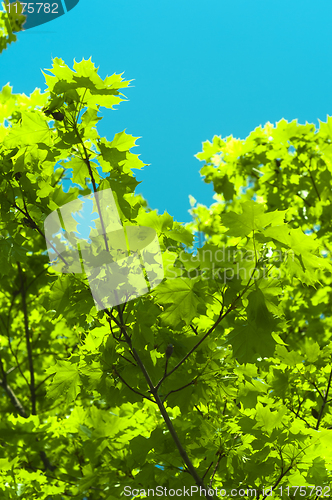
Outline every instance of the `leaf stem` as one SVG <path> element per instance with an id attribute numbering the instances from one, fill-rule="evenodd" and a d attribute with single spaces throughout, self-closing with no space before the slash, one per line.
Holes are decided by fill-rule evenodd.
<path id="1" fill-rule="evenodd" d="M 131 390 L 135 393 L 139 395 L 143 398 L 147 399 L 152 402 L 155 403 L 155 401 L 151 398 L 150 397 L 145 395 L 131 387 L 123 378 L 115 368 L 113 368 L 114 371 L 121 381 Z"/>

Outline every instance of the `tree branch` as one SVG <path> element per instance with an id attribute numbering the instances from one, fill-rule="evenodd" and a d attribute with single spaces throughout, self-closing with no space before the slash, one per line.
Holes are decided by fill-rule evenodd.
<path id="1" fill-rule="evenodd" d="M 26 303 L 26 296 L 24 280 L 24 275 L 21 266 L 18 261 L 17 264 L 19 271 L 21 283 L 21 289 L 20 289 L 22 300 L 22 306 L 24 317 L 24 322 L 26 345 L 27 349 L 29 366 L 30 376 L 30 382 L 31 406 L 32 407 L 31 412 L 34 415 L 36 415 L 36 406 L 35 383 L 35 379 L 33 361 L 30 335 L 29 328 L 28 317 Z"/>
<path id="2" fill-rule="evenodd" d="M 288 407 L 288 408 L 296 417 L 297 418 L 298 418 L 306 423 L 306 424 L 309 428 L 313 428 L 304 417 L 302 417 L 292 408 Z"/>
<path id="3" fill-rule="evenodd" d="M 327 402 L 332 379 L 332 368 L 330 372 L 330 373 L 327 387 L 325 395 L 323 399 L 323 400 L 319 415 L 315 429 L 316 430 L 318 430 L 320 425 L 324 410 L 325 406 Z"/>
<path id="4" fill-rule="evenodd" d="M 188 358 L 200 345 L 215 329 L 222 320 L 233 310 L 237 307 L 236 304 L 239 299 L 243 296 L 250 287 L 250 283 L 254 274 L 256 267 L 252 272 L 249 279 L 247 284 L 243 290 L 234 300 L 229 307 L 225 313 L 223 313 L 224 306 L 222 306 L 219 316 L 215 323 L 202 338 L 200 341 L 195 344 L 195 345 L 170 372 L 166 373 L 159 381 L 156 386 L 157 391 L 163 381 L 180 367 Z M 260 258 L 258 261 L 259 262 Z"/>
<path id="5" fill-rule="evenodd" d="M 232 309 L 234 309 L 234 305 L 237 299 L 234 302 L 224 314 L 223 315 L 221 311 L 217 320 L 215 323 L 202 338 L 199 342 L 197 342 L 193 348 L 188 352 L 172 370 L 167 373 L 165 373 L 163 377 L 160 379 L 155 388 L 158 390 L 163 381 L 181 366 L 188 358 L 200 345 L 215 329 L 222 320 L 223 319 L 227 316 Z"/>
<path id="6" fill-rule="evenodd" d="M 311 172 L 309 168 L 308 169 L 309 175 L 311 179 L 312 183 L 316 193 L 319 200 L 320 202 L 321 200 L 321 198 L 319 193 L 315 182 Z M 311 161 L 310 159 L 310 163 L 311 165 Z"/>
<path id="7" fill-rule="evenodd" d="M 128 345 L 132 351 L 136 361 L 142 372 L 146 380 L 150 390 L 154 397 L 167 427 L 175 443 L 184 462 L 197 485 L 206 490 L 206 488 L 203 481 L 198 474 L 184 448 L 181 443 L 173 425 L 161 400 L 156 387 L 154 387 L 153 383 L 139 355 L 136 350 L 132 345 L 131 339 L 126 330 L 126 328 L 123 322 L 123 317 L 121 307 L 117 306 L 117 308 L 120 320 L 120 326 L 125 339 Z M 206 498 L 209 500 L 211 495 L 207 492 Z M 109 311 L 105 310 L 107 315 L 112 316 Z"/>
<path id="8" fill-rule="evenodd" d="M 26 208 L 25 212 L 24 210 L 22 210 L 15 202 L 11 204 L 28 219 L 32 227 L 37 230 L 39 234 L 43 237 L 48 244 L 55 252 L 59 258 L 63 261 L 66 266 L 68 266 L 68 263 L 62 256 L 51 242 L 40 229 L 34 221 L 28 212 Z M 23 198 L 23 202 L 25 206 L 25 202 Z"/>
<path id="9" fill-rule="evenodd" d="M 8 341 L 8 343 L 10 351 L 16 362 L 16 365 L 22 377 L 25 381 L 28 387 L 29 387 L 29 382 L 25 376 L 21 368 L 21 364 L 18 360 L 17 355 L 14 351 L 11 343 L 9 325 L 10 327 L 10 319 L 11 311 L 15 298 L 15 296 L 13 296 L 11 304 L 8 315 L 7 327 L 5 324 L 3 320 L 0 315 L 0 318 L 3 323 L 6 330 Z"/>
<path id="10" fill-rule="evenodd" d="M 84 154 L 83 160 L 87 166 L 91 180 L 93 188 L 94 193 L 96 194 L 97 193 L 97 189 L 93 174 L 89 157 L 88 153 L 83 140 L 82 139 L 77 128 L 76 122 L 75 124 L 74 122 L 73 127 L 75 132 L 78 139 L 79 139 L 80 143 L 82 146 Z M 109 248 L 108 244 L 107 237 L 100 205 L 98 196 L 95 196 L 95 199 L 102 229 L 102 233 L 104 236 L 106 251 L 109 252 Z"/>
<path id="11" fill-rule="evenodd" d="M 4 368 L 3 363 L 1 357 L 0 358 L 0 369 L 2 376 L 2 380 L 0 380 L 0 385 L 5 391 L 9 397 L 14 407 L 21 417 L 26 418 L 27 418 L 27 415 L 23 406 L 19 399 L 15 394 L 10 385 L 8 384 L 7 379 L 7 374 Z"/>
<path id="12" fill-rule="evenodd" d="M 209 488 L 212 488 L 212 485 L 213 479 L 215 475 L 221 459 L 221 458 L 226 455 L 225 454 L 221 454 L 219 451 L 219 456 L 217 462 L 213 471 L 209 485 Z"/>
<path id="13" fill-rule="evenodd" d="M 2 374 L 3 380 L 0 379 L 0 385 L 6 392 L 10 399 L 12 404 L 20 416 L 24 418 L 28 418 L 28 416 L 23 405 L 10 386 L 7 381 L 7 374 L 4 369 L 3 363 L 0 357 L 0 370 Z M 42 461 L 46 469 L 53 470 L 56 468 L 52 466 L 45 452 L 41 449 L 40 456 Z M 38 438 L 35 439 L 38 441 Z"/>

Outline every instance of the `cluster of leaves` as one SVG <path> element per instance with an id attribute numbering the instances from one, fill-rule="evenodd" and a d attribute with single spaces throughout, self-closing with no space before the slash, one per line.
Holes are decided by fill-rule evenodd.
<path id="1" fill-rule="evenodd" d="M 329 215 L 330 150 L 329 121 L 315 133 L 313 126 L 285 122 L 255 130 L 246 141 L 216 138 L 197 156 L 206 162 L 201 172 L 215 187 L 217 203 L 211 207 L 193 206 L 194 223 L 185 228 L 166 213 L 161 215 L 147 207 L 145 201 L 134 192 L 138 184 L 132 171 L 145 165 L 131 150 L 136 139 L 122 131 L 111 141 L 100 137 L 96 127 L 101 107 L 112 108 L 123 99 L 120 90 L 130 84 L 116 74 L 102 80 L 91 60 L 83 60 L 70 68 L 60 59 L 54 59 L 52 69 L 45 73 L 47 88 L 43 94 L 37 89 L 29 96 L 12 94 L 9 85 L 1 91 L 0 162 L 0 358 L 1 414 L 6 416 L 0 422 L 0 486 L 2 498 L 61 500 L 68 497 L 113 500 L 123 497 L 125 485 L 138 498 L 144 498 L 148 488 L 165 487 L 165 499 L 175 495 L 169 490 L 194 486 L 206 488 L 224 489 L 229 496 L 231 488 L 255 488 L 257 499 L 266 497 L 266 488 L 272 488 L 275 498 L 289 498 L 285 486 L 331 486 L 331 428 L 330 398 L 332 344 L 329 338 L 331 277 Z M 42 224 L 48 215 L 79 196 L 111 188 L 124 226 L 147 226 L 157 231 L 166 277 L 152 292 L 111 309 L 96 310 L 85 274 L 56 274 L 49 264 Z M 196 252 L 192 251 L 195 230 L 205 234 L 205 242 Z M 73 185 L 65 192 L 62 182 L 67 177 Z M 303 496 L 303 490 L 288 494 L 291 498 Z M 203 498 L 198 492 L 191 498 Z"/>
<path id="2" fill-rule="evenodd" d="M 252 313 L 260 316 L 261 328 L 249 329 L 248 316 L 242 320 L 239 314 L 228 335 L 236 359 L 240 364 L 232 371 L 237 377 L 238 387 L 234 394 L 241 405 L 241 414 L 232 423 L 245 435 L 252 454 L 241 469 L 237 479 L 253 484 L 255 475 L 261 475 L 262 479 L 274 476 L 270 483 L 277 493 L 281 484 L 331 486 L 331 459 L 330 444 L 332 423 L 330 386 L 332 377 L 331 362 L 331 276 L 330 269 L 332 236 L 330 226 L 331 214 L 332 132 L 332 117 L 316 129 L 313 124 L 299 125 L 296 120 L 289 123 L 283 119 L 274 126 L 269 123 L 254 130 L 245 141 L 230 136 L 224 139 L 217 136 L 203 144 L 203 151 L 195 155 L 205 163 L 201 171 L 206 183 L 213 183 L 216 203 L 209 208 L 192 203 L 193 229 L 205 234 L 205 247 L 225 245 L 239 248 L 243 243 L 245 250 L 253 249 L 267 265 L 273 264 L 278 278 L 274 285 L 264 285 L 265 304 L 270 313 L 270 320 L 254 306 Z M 277 317 L 283 320 L 278 326 L 279 339 L 275 348 L 261 350 L 267 339 L 266 333 L 274 328 L 272 321 Z M 284 214 L 285 219 L 262 231 L 263 207 L 278 216 Z M 249 348 L 255 337 L 259 356 L 254 364 L 249 358 Z M 244 212 L 241 220 L 238 214 L 240 206 Z M 255 205 L 257 210 L 254 218 L 251 209 Z M 321 265 L 326 270 L 317 272 Z"/>
<path id="3" fill-rule="evenodd" d="M 6 49 L 9 44 L 16 41 L 18 39 L 14 33 L 23 30 L 23 25 L 26 20 L 26 16 L 22 14 L 22 7 L 19 2 L 15 2 L 15 7 L 7 0 L 3 3 L 4 9 L 1 11 L 0 9 L 0 53 Z"/>

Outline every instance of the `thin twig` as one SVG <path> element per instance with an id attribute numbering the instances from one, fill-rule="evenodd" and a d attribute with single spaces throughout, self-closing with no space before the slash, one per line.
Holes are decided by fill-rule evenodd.
<path id="1" fill-rule="evenodd" d="M 216 321 L 214 324 L 201 339 L 200 341 L 196 343 L 192 349 L 185 355 L 175 367 L 160 379 L 156 386 L 157 391 L 165 378 L 169 376 L 177 370 L 188 358 L 201 344 L 216 328 L 221 321 L 233 310 L 236 308 L 236 304 L 237 302 L 251 286 L 250 284 L 252 280 L 255 270 L 255 268 L 250 276 L 247 284 L 244 289 L 234 300 L 226 311 L 227 312 L 223 313 L 223 306 Z M 258 261 L 259 262 L 260 258 Z"/>
<path id="2" fill-rule="evenodd" d="M 204 416 L 203 412 L 199 409 L 197 405 L 194 405 L 194 406 L 201 416 L 204 417 Z"/>
<path id="3" fill-rule="evenodd" d="M 155 388 L 156 388 L 157 391 L 158 389 L 164 380 L 180 367 L 189 357 L 200 345 L 215 329 L 217 326 L 224 318 L 233 308 L 233 303 L 228 310 L 223 314 L 220 313 L 218 318 L 214 325 L 210 328 L 206 334 L 202 337 L 200 341 L 196 343 L 194 347 L 188 352 L 172 370 L 167 373 L 160 379 Z"/>
<path id="4" fill-rule="evenodd" d="M 212 486 L 213 479 L 215 475 L 221 459 L 221 458 L 226 455 L 223 454 L 219 454 L 219 456 L 213 472 L 211 478 L 209 485 L 209 488 L 213 487 Z"/>
<path id="5" fill-rule="evenodd" d="M 125 385 L 131 390 L 135 393 L 146 399 L 150 400 L 151 402 L 155 403 L 155 401 L 151 398 L 148 396 L 147 396 L 131 387 L 123 378 L 115 368 L 113 368 L 113 369 L 116 374 Z"/>
<path id="6" fill-rule="evenodd" d="M 293 413 L 294 413 L 295 416 L 306 423 L 309 428 L 313 428 L 304 417 L 302 417 L 298 414 L 297 413 L 293 408 L 288 407 L 289 410 Z"/>
<path id="7" fill-rule="evenodd" d="M 164 403 L 168 396 L 172 393 L 177 392 L 184 389 L 185 388 L 190 386 L 194 384 L 198 377 L 192 380 L 192 381 L 177 389 L 172 390 L 167 393 L 164 397 L 162 401 Z"/>
<path id="8" fill-rule="evenodd" d="M 204 480 L 205 477 L 209 470 L 213 464 L 213 461 L 212 461 L 204 474 L 202 478 Z"/>
<path id="9" fill-rule="evenodd" d="M 16 298 L 14 296 L 13 299 L 8 316 L 7 328 L 4 324 L 7 333 L 8 343 L 10 351 L 16 362 L 16 365 L 22 377 L 25 381 L 28 387 L 29 387 L 29 382 L 25 375 L 24 374 L 21 368 L 21 363 L 19 363 L 17 355 L 14 351 L 12 347 L 10 336 L 9 324 L 10 314 L 14 299 Z M 0 315 L 1 322 L 2 321 L 4 323 Z"/>
<path id="10" fill-rule="evenodd" d="M 137 366 L 137 364 L 136 364 L 132 361 L 119 352 L 118 351 L 119 356 L 120 356 L 128 362 L 134 366 Z"/>

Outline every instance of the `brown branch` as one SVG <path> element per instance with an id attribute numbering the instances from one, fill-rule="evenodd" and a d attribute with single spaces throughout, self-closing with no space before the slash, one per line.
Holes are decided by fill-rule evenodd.
<path id="1" fill-rule="evenodd" d="M 209 470 L 213 464 L 213 461 L 212 461 L 204 474 L 202 478 L 204 480 L 205 477 Z"/>
<path id="2" fill-rule="evenodd" d="M 123 316 L 121 307 L 117 306 L 117 308 L 120 320 L 120 326 L 125 339 L 128 345 L 132 351 L 136 361 L 142 372 L 146 380 L 151 393 L 152 393 L 159 408 L 161 414 L 173 440 L 177 447 L 180 454 L 190 473 L 197 485 L 206 490 L 204 483 L 198 474 L 190 459 L 181 443 L 173 425 L 156 389 L 139 355 L 136 350 L 132 345 L 131 339 L 126 330 L 126 327 L 123 322 Z M 210 496 L 207 491 L 206 499 L 209 500 Z M 109 311 L 105 310 L 108 316 L 112 316 Z"/>
<path id="3" fill-rule="evenodd" d="M 296 195 L 302 199 L 302 200 L 307 206 L 312 207 L 312 204 L 310 203 L 298 193 L 295 193 L 295 195 Z"/>
<path id="4" fill-rule="evenodd" d="M 321 392 L 319 388 L 317 386 L 315 382 L 311 380 L 303 374 L 304 379 L 308 382 L 310 382 L 308 383 L 314 386 L 314 387 L 317 391 L 323 400 L 324 398 L 324 397 Z"/>
<path id="5" fill-rule="evenodd" d="M 31 406 L 32 408 L 31 413 L 36 416 L 36 406 L 35 383 L 35 379 L 33 361 L 31 343 L 30 333 L 29 329 L 28 316 L 26 302 L 26 295 L 24 279 L 25 277 L 22 271 L 21 264 L 17 262 L 21 283 L 21 289 L 20 289 L 22 300 L 22 306 L 24 317 L 24 324 L 26 344 L 27 349 L 29 366 L 30 376 L 30 385 L 29 383 L 31 398 Z"/>
<path id="6" fill-rule="evenodd" d="M 225 456 L 225 454 L 220 454 L 219 452 L 219 456 L 213 472 L 211 478 L 209 486 L 209 488 L 212 488 L 212 485 L 213 479 L 215 475 L 220 462 L 221 458 Z"/>
<path id="7" fill-rule="evenodd" d="M 222 311 L 221 311 L 217 320 L 215 323 L 201 339 L 200 341 L 196 343 L 194 347 L 188 352 L 172 370 L 165 374 L 164 375 L 159 381 L 156 386 L 155 388 L 157 391 L 164 380 L 181 366 L 188 358 L 200 345 L 215 329 L 218 325 L 229 313 L 234 307 L 234 305 L 237 299 L 235 299 L 234 303 L 230 306 L 228 310 L 223 314 L 222 315 Z"/>
<path id="8" fill-rule="evenodd" d="M 57 185 L 62 178 L 65 172 L 65 169 L 63 169 L 58 178 L 58 179 L 53 182 L 52 187 L 53 188 Z"/>
<path id="9" fill-rule="evenodd" d="M 0 378 L 0 385 L 6 392 L 10 399 L 12 404 L 20 416 L 24 418 L 28 418 L 28 416 L 23 405 L 10 386 L 7 381 L 7 374 L 4 369 L 3 363 L 0 357 L 0 370 L 2 374 L 2 381 Z M 53 470 L 56 468 L 52 466 L 45 452 L 41 449 L 40 456 L 42 461 L 46 469 Z M 38 438 L 35 439 L 38 441 Z"/>
<path id="10" fill-rule="evenodd" d="M 313 428 L 304 417 L 302 417 L 292 408 L 288 407 L 289 410 L 294 414 L 296 418 L 298 418 L 306 423 L 309 428 Z"/>
<path id="11" fill-rule="evenodd" d="M 204 415 L 203 412 L 199 409 L 197 405 L 194 405 L 195 408 L 204 419 Z"/>
<path id="12" fill-rule="evenodd" d="M 75 124 L 74 122 L 73 127 L 77 137 L 78 138 L 83 149 L 84 155 L 82 159 L 85 163 L 87 166 L 95 195 L 96 195 L 97 191 L 97 189 L 90 162 L 89 156 L 83 140 L 82 139 L 77 128 L 76 122 Z M 102 233 L 104 237 L 105 247 L 106 247 L 106 251 L 109 252 L 109 248 L 107 238 L 105 227 L 101 210 L 98 195 L 95 198 L 96 203 L 102 229 Z"/>
<path id="13" fill-rule="evenodd" d="M 241 293 L 236 297 L 227 310 L 223 315 L 224 305 L 221 309 L 218 318 L 214 324 L 202 338 L 180 361 L 173 369 L 162 377 L 159 381 L 156 386 L 156 391 L 160 387 L 161 383 L 170 375 L 180 367 L 188 358 L 200 345 L 216 328 L 221 321 L 233 310 L 237 307 L 236 305 L 237 301 L 241 298 L 252 285 L 250 284 L 252 280 L 256 267 L 252 272 L 249 279 L 247 284 Z M 262 259 L 260 258 L 258 262 Z"/>
<path id="14" fill-rule="evenodd" d="M 308 169 L 309 175 L 311 179 L 312 183 L 316 193 L 319 200 L 320 202 L 321 200 L 321 198 L 319 193 L 315 182 L 311 172 L 309 168 Z M 311 160 L 310 163 L 311 165 Z"/>
<path id="15" fill-rule="evenodd" d="M 314 443 L 310 443 L 302 449 L 292 458 L 290 466 L 284 471 L 283 470 L 284 466 L 283 463 L 282 452 L 280 449 L 281 464 L 282 462 L 281 469 L 281 473 L 278 479 L 274 485 L 272 486 L 272 490 L 274 490 L 278 485 L 284 476 L 292 469 L 294 464 L 296 465 L 296 458 Z M 268 492 L 263 498 L 263 500 L 268 496 Z M 286 424 L 283 424 L 285 428 L 287 428 Z"/>
<path id="16" fill-rule="evenodd" d="M 8 343 L 10 351 L 16 362 L 16 365 L 22 377 L 25 381 L 28 387 L 29 387 L 29 382 L 25 376 L 21 368 L 21 365 L 18 360 L 17 355 L 14 351 L 11 343 L 10 336 L 10 332 L 9 328 L 10 322 L 10 318 L 11 310 L 15 299 L 14 295 L 12 301 L 9 311 L 8 316 L 7 326 L 5 325 L 3 320 L 0 315 L 0 318 L 2 322 L 3 323 L 7 333 Z"/>
<path id="17" fill-rule="evenodd" d="M 19 399 L 15 394 L 13 390 L 7 381 L 7 374 L 4 368 L 3 363 L 1 357 L 0 358 L 0 369 L 2 376 L 2 380 L 0 380 L 0 385 L 5 391 L 9 397 L 14 407 L 21 417 L 27 418 L 27 415 L 25 410 L 22 404 Z"/>
<path id="18" fill-rule="evenodd" d="M 40 229 L 30 215 L 27 210 L 26 208 L 26 211 L 22 210 L 15 202 L 11 204 L 28 219 L 32 227 L 37 230 L 39 234 L 43 237 L 48 244 L 55 252 L 59 258 L 63 261 L 66 266 L 68 266 L 68 263 L 62 256 L 51 242 Z M 23 198 L 23 202 L 25 206 L 25 202 Z"/>
<path id="19" fill-rule="evenodd" d="M 191 330 L 192 329 L 196 336 L 197 335 L 198 335 L 197 327 L 196 329 L 191 323 L 190 325 Z"/>
<path id="20" fill-rule="evenodd" d="M 320 429 L 319 428 L 325 407 L 325 406 L 327 402 L 332 379 L 332 368 L 330 372 L 330 373 L 327 387 L 325 395 L 323 399 L 323 400 L 319 415 L 315 429 L 316 430 Z"/>
<path id="21" fill-rule="evenodd" d="M 272 487 L 272 491 L 276 488 L 284 476 L 292 469 L 293 465 L 291 462 L 291 465 L 283 472 L 281 474 L 278 479 Z M 262 499 L 263 500 L 269 495 L 267 494 L 265 494 Z M 265 489 L 266 491 L 266 488 Z"/>

